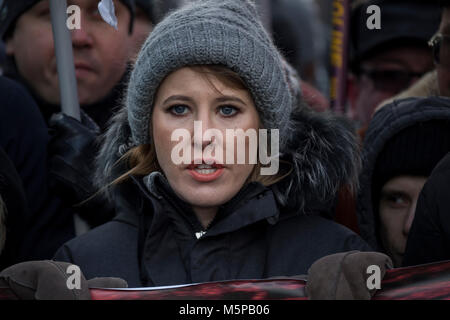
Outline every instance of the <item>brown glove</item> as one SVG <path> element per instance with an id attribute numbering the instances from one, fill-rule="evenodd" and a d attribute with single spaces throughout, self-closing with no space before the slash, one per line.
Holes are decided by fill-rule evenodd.
<path id="1" fill-rule="evenodd" d="M 0 287 L 9 287 L 20 300 L 91 300 L 89 288 L 94 287 L 99 287 L 122 288 L 127 287 L 127 283 L 123 279 L 117 278 L 95 278 L 88 281 L 80 271 L 77 276 L 75 269 L 79 268 L 72 264 L 64 262 L 59 262 L 48 260 L 43 261 L 32 261 L 20 263 L 7 268 L 0 273 Z M 79 275 L 79 279 L 72 281 L 76 277 Z"/>
<path id="2" fill-rule="evenodd" d="M 314 300 L 370 300 L 377 290 L 374 288 L 370 289 L 367 283 L 368 278 L 373 274 L 367 269 L 373 265 L 378 266 L 380 271 L 380 281 L 384 277 L 386 270 L 392 268 L 393 264 L 390 258 L 384 254 L 376 252 L 366 252 L 352 251 L 326 256 L 316 261 L 309 269 L 306 290 L 309 299 Z"/>

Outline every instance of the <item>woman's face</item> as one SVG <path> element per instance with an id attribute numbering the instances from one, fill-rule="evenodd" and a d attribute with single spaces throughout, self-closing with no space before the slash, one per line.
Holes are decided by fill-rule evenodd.
<path id="1" fill-rule="evenodd" d="M 238 164 L 234 160 L 232 165 L 225 159 L 227 150 L 226 129 L 259 130 L 259 118 L 250 93 L 246 90 L 232 88 L 211 74 L 201 73 L 194 68 L 184 67 L 170 74 L 161 84 L 156 94 L 152 118 L 152 134 L 158 162 L 172 188 L 179 197 L 192 205 L 193 209 L 207 209 L 216 208 L 230 200 L 243 186 L 255 166 L 246 158 L 245 164 Z M 184 143 L 180 140 L 172 141 L 172 135 L 178 128 L 190 133 L 189 139 L 185 139 L 184 145 L 189 152 L 191 161 L 187 163 L 176 164 L 173 158 L 173 150 Z M 217 129 L 223 136 L 215 135 L 211 140 L 202 135 L 209 129 Z M 249 151 L 248 139 L 245 139 L 245 151 L 247 156 Z M 194 121 L 196 121 L 197 129 L 194 136 Z M 204 151 L 200 155 L 193 150 Z M 201 122 L 201 132 L 197 127 Z M 215 151 L 206 153 L 206 149 Z"/>

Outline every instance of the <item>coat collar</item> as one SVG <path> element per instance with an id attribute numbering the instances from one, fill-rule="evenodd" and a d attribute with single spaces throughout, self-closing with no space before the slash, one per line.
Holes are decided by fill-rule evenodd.
<path id="1" fill-rule="evenodd" d="M 276 223 L 279 216 L 279 211 L 272 191 L 259 183 L 251 183 L 247 185 L 232 199 L 219 209 L 217 217 L 213 222 L 207 232 L 197 239 L 195 235 L 195 226 L 189 224 L 189 217 L 196 219 L 190 206 L 177 197 L 162 174 L 154 173 L 144 178 L 132 177 L 132 183 L 140 189 L 139 196 L 143 201 L 142 210 L 133 215 L 138 216 L 139 240 L 140 264 L 141 280 L 144 285 L 166 285 L 178 283 L 187 283 L 191 281 L 190 274 L 184 267 L 181 240 L 188 245 L 193 245 L 198 242 L 208 241 L 206 238 L 233 232 L 250 225 L 262 222 L 267 225 Z"/>
<path id="2" fill-rule="evenodd" d="M 216 217 L 204 236 L 211 236 L 231 232 L 262 220 L 266 220 L 271 224 L 275 223 L 279 217 L 279 209 L 274 196 L 270 188 L 265 187 L 261 184 L 256 182 L 251 182 L 243 187 L 230 201 L 220 207 Z M 134 180 L 150 201 L 163 201 L 179 214 L 190 220 L 193 225 L 200 225 L 193 212 L 189 204 L 180 199 L 173 191 L 166 179 L 160 172 L 155 172 L 141 179 L 135 177 Z"/>

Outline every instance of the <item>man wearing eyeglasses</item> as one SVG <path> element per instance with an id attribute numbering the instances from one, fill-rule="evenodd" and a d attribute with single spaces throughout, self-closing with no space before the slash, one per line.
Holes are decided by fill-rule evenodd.
<path id="1" fill-rule="evenodd" d="M 351 21 L 351 59 L 350 63 L 351 73 L 349 77 L 348 95 L 350 106 L 351 117 L 356 121 L 362 130 L 366 128 L 373 114 L 374 110 L 379 103 L 397 94 L 410 86 L 422 76 L 433 68 L 433 61 L 431 52 L 427 45 L 428 41 L 438 28 L 440 11 L 437 1 L 370 0 L 368 1 L 357 1 L 352 10 Z M 367 20 L 372 14 L 367 13 L 367 8 L 372 5 L 377 5 L 380 9 L 381 29 L 368 29 Z"/>
<path id="2" fill-rule="evenodd" d="M 444 6 L 441 23 L 438 31 L 432 38 L 429 43 L 432 48 L 434 61 L 435 62 L 438 78 L 438 82 L 440 95 L 446 96 L 450 96 L 450 8 L 445 5 L 446 1 L 444 1 L 443 0 Z M 450 5 L 450 1 L 447 1 Z"/>

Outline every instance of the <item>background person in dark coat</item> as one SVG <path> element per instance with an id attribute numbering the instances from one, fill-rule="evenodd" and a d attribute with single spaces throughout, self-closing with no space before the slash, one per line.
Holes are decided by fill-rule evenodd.
<path id="1" fill-rule="evenodd" d="M 450 259 L 450 232 L 448 191 L 449 189 L 449 154 L 438 165 L 425 185 L 419 198 L 416 213 L 416 217 L 411 228 L 411 235 L 408 240 L 404 262 L 405 266 Z M 439 92 L 443 95 L 450 96 L 450 56 L 448 53 L 450 49 L 450 1 L 444 0 L 440 1 L 443 8 L 441 23 L 438 31 L 432 41 L 438 81 Z"/>
<path id="2" fill-rule="evenodd" d="M 4 77 L 0 77 L 0 146 L 14 166 L 10 173 L 17 170 L 25 196 L 9 200 L 6 194 L 2 194 L 8 210 L 8 225 L 11 230 L 7 239 L 11 244 L 8 261 L 15 262 L 27 260 L 51 258 L 59 246 L 75 236 L 72 209 L 63 204 L 62 200 L 52 192 L 50 185 L 49 170 L 48 145 L 50 138 L 47 127 L 38 107 L 25 89 L 19 84 Z M 8 175 L 7 166 L 0 167 Z"/>
<path id="3" fill-rule="evenodd" d="M 29 215 L 28 204 L 26 200 L 25 191 L 23 190 L 22 181 L 14 166 L 4 150 L 0 146 L 0 270 L 1 270 L 20 261 L 19 254 L 21 244 L 23 243 L 24 233 L 26 231 L 25 224 L 26 219 Z"/>
<path id="4" fill-rule="evenodd" d="M 412 225 L 406 248 L 403 266 L 409 266 L 422 264 L 445 260 L 450 260 L 450 203 L 449 199 L 450 181 L 450 154 L 446 154 L 448 155 L 438 164 L 425 184 L 419 198 L 415 214 L 415 218 Z"/>
<path id="5" fill-rule="evenodd" d="M 130 286 L 153 286 L 232 279 L 259 278 L 305 274 L 313 262 L 328 254 L 353 250 L 370 250 L 369 246 L 350 230 L 320 216 L 324 206 L 334 200 L 340 185 L 355 182 L 358 164 L 356 137 L 347 122 L 330 115 L 314 113 L 293 94 L 296 85 L 287 75 L 287 68 L 257 18 L 256 8 L 248 1 L 227 0 L 223 1 L 198 1 L 173 13 L 155 27 L 140 53 L 130 80 L 125 107 L 116 117 L 108 132 L 99 157 L 97 178 L 99 187 L 111 186 L 110 195 L 117 202 L 118 215 L 115 219 L 65 244 L 55 256 L 55 260 L 71 262 L 79 266 L 86 277 L 113 276 L 125 279 Z M 170 157 L 174 141 L 170 142 L 171 129 L 184 128 L 191 133 L 194 120 L 201 120 L 205 127 L 223 131 L 227 128 L 279 129 L 281 166 L 276 174 L 265 176 L 260 175 L 261 164 L 227 164 L 216 166 L 222 161 L 217 154 L 214 167 L 203 158 L 201 165 L 174 164 Z M 202 138 L 194 144 L 203 151 L 216 142 Z"/>
<path id="6" fill-rule="evenodd" d="M 428 98 L 411 98 L 394 101 L 377 111 L 369 126 L 363 146 L 363 170 L 360 177 L 360 189 L 357 200 L 357 210 L 360 235 L 373 247 L 389 255 L 397 267 L 401 266 L 406 244 L 414 216 L 417 200 L 423 185 L 435 166 L 450 150 L 450 102 L 449 98 L 432 97 Z"/>
<path id="7" fill-rule="evenodd" d="M 114 0 L 115 11 L 118 21 L 118 31 L 103 21 L 97 9 L 98 1 L 84 0 L 71 0 L 67 4 L 80 6 L 81 14 L 81 29 L 71 30 L 71 35 L 73 50 L 79 102 L 83 109 L 101 128 L 105 128 L 107 122 L 118 105 L 122 96 L 122 92 L 127 79 L 127 70 L 134 48 L 132 44 L 132 32 L 134 12 L 134 0 Z M 56 61 L 48 0 L 27 0 L 23 1 L 5 0 L 0 23 L 0 35 L 5 42 L 7 59 L 4 72 L 5 76 L 17 80 L 27 87 L 37 102 L 47 122 L 54 112 L 60 112 L 60 105 L 59 88 L 56 65 Z"/>

